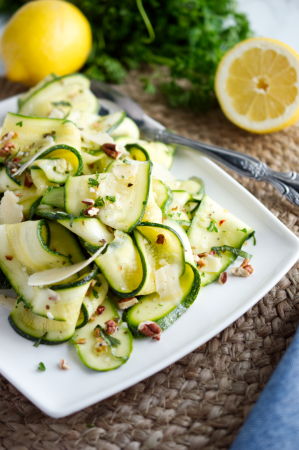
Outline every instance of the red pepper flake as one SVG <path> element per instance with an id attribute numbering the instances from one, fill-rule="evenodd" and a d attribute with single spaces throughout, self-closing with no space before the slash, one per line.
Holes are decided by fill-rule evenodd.
<path id="1" fill-rule="evenodd" d="M 48 305 L 46 305 L 46 309 L 49 310 L 50 308 L 50 306 Z"/>
<path id="2" fill-rule="evenodd" d="M 225 220 L 220 220 L 219 222 L 219 226 L 220 226 L 225 222 L 227 221 Z"/>
<path id="3" fill-rule="evenodd" d="M 67 264 L 66 263 L 66 261 L 63 261 L 63 265 Z"/>
<path id="4" fill-rule="evenodd" d="M 7 255 L 5 255 L 6 260 L 11 261 L 13 258 L 13 256 Z"/>
<path id="5" fill-rule="evenodd" d="M 97 314 L 100 315 L 105 311 L 105 307 L 103 306 L 99 306 L 96 311 L 97 311 Z"/>
<path id="6" fill-rule="evenodd" d="M 122 270 L 122 266 L 121 265 L 119 266 L 120 270 Z"/>
<path id="7" fill-rule="evenodd" d="M 13 161 L 18 163 L 19 161 L 20 163 L 20 158 L 16 157 L 13 159 Z"/>
<path id="8" fill-rule="evenodd" d="M 212 256 L 215 256 L 216 252 L 217 251 L 213 250 L 208 253 Z"/>

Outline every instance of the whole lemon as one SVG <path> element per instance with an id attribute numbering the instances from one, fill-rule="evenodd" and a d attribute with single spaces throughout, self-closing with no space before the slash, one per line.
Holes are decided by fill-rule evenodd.
<path id="1" fill-rule="evenodd" d="M 88 21 L 78 8 L 71 4 L 60 0 L 36 0 L 26 4 L 17 11 L 8 22 L 3 34 L 0 45 L 1 53 L 6 70 L 6 75 L 10 80 L 31 86 L 37 83 L 50 73 L 55 73 L 62 76 L 79 70 L 85 62 L 91 49 L 92 37 L 90 25 Z"/>

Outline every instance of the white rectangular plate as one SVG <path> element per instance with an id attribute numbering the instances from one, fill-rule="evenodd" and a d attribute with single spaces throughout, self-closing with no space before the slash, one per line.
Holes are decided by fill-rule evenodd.
<path id="1" fill-rule="evenodd" d="M 79 360 L 74 346 L 67 344 L 51 347 L 47 346 L 33 347 L 32 343 L 16 334 L 10 326 L 7 319 L 9 311 L 0 306 L 0 371 L 12 384 L 45 413 L 53 417 L 58 418 L 68 415 L 108 397 L 126 388 L 155 373 L 181 358 L 201 345 L 228 326 L 257 302 L 276 284 L 299 258 L 299 240 L 254 197 L 244 188 L 211 161 L 191 149 L 177 152 L 172 171 L 180 180 L 195 176 L 203 178 L 206 184 L 206 193 L 221 205 L 256 230 L 257 246 L 249 242 L 246 251 L 253 253 L 252 264 L 255 272 L 248 278 L 229 277 L 225 286 L 215 283 L 201 290 L 197 299 L 190 309 L 176 323 L 163 333 L 161 341 L 148 340 L 134 341 L 134 349 L 128 362 L 115 371 L 99 373 L 86 368 Z M 7 111 L 16 111 L 16 97 L 0 102 L 0 124 Z M 64 371 L 59 370 L 59 360 L 65 357 L 72 370 Z M 46 365 L 46 372 L 41 372 L 36 369 L 41 361 Z M 241 260 L 237 260 L 234 265 L 239 265 Z"/>

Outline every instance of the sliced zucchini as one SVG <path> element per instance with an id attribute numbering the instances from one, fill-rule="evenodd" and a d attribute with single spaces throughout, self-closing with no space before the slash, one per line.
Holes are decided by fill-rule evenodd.
<path id="1" fill-rule="evenodd" d="M 184 245 L 178 233 L 167 225 L 154 223 L 141 223 L 134 231 L 134 236 L 140 255 L 144 258 L 146 266 L 146 279 L 143 287 L 139 293 L 139 295 L 143 295 L 156 292 L 157 288 L 156 283 L 158 270 L 167 265 L 171 266 L 176 269 L 178 278 L 184 273 L 185 267 L 185 256 Z"/>
<path id="2" fill-rule="evenodd" d="M 42 199 L 41 204 L 43 204 L 53 206 L 64 209 L 65 205 L 65 190 L 64 186 L 60 186 L 62 187 L 48 187 Z"/>
<path id="3" fill-rule="evenodd" d="M 169 209 L 169 216 L 175 220 L 183 221 L 187 222 L 191 222 L 191 217 L 190 208 L 188 202 L 190 202 L 193 198 L 191 194 L 189 192 L 181 190 L 174 190 L 172 191 L 173 199 L 172 203 Z"/>
<path id="4" fill-rule="evenodd" d="M 182 293 L 179 301 L 161 300 L 158 294 L 154 293 L 140 297 L 139 302 L 124 312 L 123 319 L 127 324 L 130 330 L 135 338 L 144 338 L 145 336 L 138 331 L 138 325 L 142 322 L 149 320 L 157 323 L 163 331 L 171 325 L 180 317 L 185 313 L 195 300 L 198 294 L 200 286 L 200 277 L 195 267 L 187 263 L 185 273 L 181 276 L 179 281 Z"/>
<path id="5" fill-rule="evenodd" d="M 202 258 L 207 265 L 198 269 L 201 276 L 201 286 L 205 286 L 215 280 L 238 256 L 229 251 L 221 252 L 221 256 L 210 254 L 212 247 L 218 247 L 226 245 L 240 249 L 245 241 L 252 235 L 253 230 L 242 221 L 231 214 L 207 196 L 204 196 L 196 212 L 189 230 L 188 235 L 191 246 L 195 255 L 208 253 L 207 257 Z"/>
<path id="6" fill-rule="evenodd" d="M 142 140 L 133 138 L 125 137 L 120 137 L 115 139 L 116 142 L 125 146 L 128 144 L 138 144 L 145 149 L 148 153 L 150 157 L 151 161 L 159 163 L 166 167 L 167 169 L 171 168 L 173 161 L 174 153 L 174 149 L 171 145 L 167 145 L 163 143 L 159 142 L 149 142 Z"/>
<path id="7" fill-rule="evenodd" d="M 29 90 L 22 94 L 20 96 L 18 99 L 18 107 L 21 108 L 21 107 L 24 103 L 31 95 L 39 90 L 43 87 L 49 82 L 55 80 L 53 79 L 59 78 L 57 75 L 53 74 L 49 74 L 42 80 L 37 84 L 29 89 Z"/>
<path id="8" fill-rule="evenodd" d="M 156 179 L 158 178 L 153 177 L 152 184 L 152 188 L 155 196 L 155 200 L 157 204 L 161 209 L 163 216 L 166 216 L 173 201 L 173 197 L 171 189 L 164 183 L 160 180 Z"/>
<path id="9" fill-rule="evenodd" d="M 50 231 L 49 226 L 46 221 L 43 219 L 38 221 L 28 221 L 17 224 L 7 226 L 6 231 L 9 244 L 16 258 L 22 266 L 26 268 L 26 272 L 30 275 L 37 272 L 54 268 L 65 267 L 71 265 L 70 259 L 66 256 L 58 252 L 60 249 L 51 250 L 48 246 L 50 242 Z M 3 228 L 1 235 L 5 234 Z"/>
<path id="10" fill-rule="evenodd" d="M 71 107 L 83 111 L 88 111 L 93 113 L 97 112 L 99 107 L 98 100 L 90 90 L 90 80 L 82 74 L 72 74 L 55 78 L 42 85 L 37 89 L 30 93 L 30 95 L 23 99 L 22 103 L 19 109 L 19 113 L 28 116 L 49 117 L 54 109 L 58 109 L 64 117 L 69 114 Z"/>
<path id="11" fill-rule="evenodd" d="M 105 322 L 119 317 L 116 310 L 110 301 L 107 298 L 102 305 L 106 308 L 103 313 L 97 317 L 95 321 L 90 322 L 82 328 L 76 331 L 72 341 L 76 347 L 80 358 L 84 365 L 96 371 L 107 371 L 116 369 L 127 361 L 133 348 L 133 341 L 131 333 L 124 324 L 120 325 L 112 337 L 117 340 L 117 346 L 110 348 L 109 346 L 100 348 L 102 350 L 98 352 L 95 347 L 98 342 L 93 332 L 98 325 L 105 329 Z M 85 340 L 85 344 L 78 344 L 81 339 Z"/>
<path id="12" fill-rule="evenodd" d="M 100 255 L 95 261 L 108 282 L 111 288 L 118 296 L 130 298 L 138 294 L 141 290 L 146 280 L 147 269 L 143 255 L 139 253 L 131 237 L 126 233 L 116 230 L 114 239 L 108 247 L 106 252 Z"/>
<path id="13" fill-rule="evenodd" d="M 173 190 L 183 190 L 187 191 L 191 194 L 196 195 L 196 194 L 200 194 L 204 195 L 205 185 L 204 187 L 204 182 L 200 179 L 196 177 L 193 177 L 188 180 L 169 180 L 164 182 Z"/>
<path id="14" fill-rule="evenodd" d="M 112 137 L 129 137 L 133 139 L 138 140 L 140 136 L 140 132 L 138 127 L 135 122 L 131 119 L 127 117 L 125 117 L 121 124 L 117 127 L 110 133 Z"/>
<path id="15" fill-rule="evenodd" d="M 90 287 L 85 297 L 81 306 L 81 311 L 77 322 L 76 329 L 80 328 L 86 325 L 91 316 L 96 313 L 97 308 L 102 304 L 105 299 L 108 292 L 109 286 L 107 282 L 102 274 L 98 274 L 96 280 L 96 284 L 92 288 Z"/>
<path id="16" fill-rule="evenodd" d="M 116 229 L 127 232 L 132 231 L 135 226 L 137 226 L 144 214 L 149 196 L 151 176 L 151 169 L 152 165 L 150 161 L 137 164 L 127 164 L 120 161 L 118 167 L 113 168 L 112 173 L 101 174 L 98 176 L 82 176 L 78 178 L 69 177 L 65 186 L 65 209 L 69 214 L 80 215 L 85 206 L 81 201 L 87 198 L 94 200 L 101 198 L 101 204 L 99 204 L 99 209 L 98 216 L 104 224 Z M 97 192 L 91 192 L 91 189 Z"/>
<path id="17" fill-rule="evenodd" d="M 58 187 L 59 185 L 55 183 L 51 183 L 46 176 L 44 172 L 41 168 L 36 165 L 30 167 L 30 173 L 34 187 L 35 185 L 37 195 L 42 196 L 43 196 L 49 187 Z"/>
<path id="18" fill-rule="evenodd" d="M 9 322 L 13 329 L 21 336 L 32 341 L 35 341 L 39 340 L 41 344 L 52 345 L 60 344 L 72 338 L 75 331 L 76 322 L 77 318 L 70 317 L 68 321 L 64 322 L 52 320 L 32 313 L 29 307 L 25 303 L 21 302 L 16 304 L 9 317 Z"/>
<path id="19" fill-rule="evenodd" d="M 106 133 L 110 134 L 121 125 L 124 120 L 126 116 L 125 111 L 120 111 L 104 116 L 100 116 L 92 113 L 88 111 L 84 111 L 72 110 L 67 119 L 74 122 L 80 130 L 84 132 L 82 136 L 84 142 L 84 134 L 91 135 L 102 133 Z"/>
<path id="20" fill-rule="evenodd" d="M 71 223 L 69 219 L 58 220 L 58 224 L 59 223 L 77 235 L 86 243 L 94 247 L 94 252 L 103 245 L 103 239 L 108 244 L 112 242 L 114 237 L 113 234 L 107 228 L 99 219 L 90 217 L 76 217 Z M 85 245 L 86 249 L 89 246 Z"/>
<path id="21" fill-rule="evenodd" d="M 4 166 L 0 166 L 0 192 L 4 192 L 8 190 L 14 191 L 19 189 L 22 184 L 17 178 L 13 177 L 13 176 L 8 168 Z"/>
<path id="22" fill-rule="evenodd" d="M 49 119 L 29 117 L 12 113 L 8 113 L 3 124 L 2 136 L 10 132 L 16 133 L 10 142 L 15 145 L 12 149 L 12 157 L 16 156 L 21 159 L 21 163 L 25 162 L 38 153 L 44 148 L 59 150 L 59 148 L 63 149 L 67 146 L 75 150 L 80 156 L 81 140 L 80 132 L 73 123 L 57 119 Z M 75 167 L 78 163 L 75 159 L 72 165 Z M 57 156 L 64 157 L 59 155 L 50 155 L 53 157 Z M 2 157 L 0 160 L 3 161 L 6 157 Z M 38 159 L 45 157 L 39 156 Z"/>

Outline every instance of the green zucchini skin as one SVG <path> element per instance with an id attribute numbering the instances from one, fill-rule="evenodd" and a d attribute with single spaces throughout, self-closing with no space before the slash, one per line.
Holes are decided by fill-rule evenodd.
<path id="1" fill-rule="evenodd" d="M 1 269 L 0 270 L 0 289 L 10 289 L 12 288 L 10 283 L 8 279 L 4 273 L 3 273 Z"/>
<path id="2" fill-rule="evenodd" d="M 185 266 L 189 266 L 187 270 L 192 270 L 193 274 L 193 281 L 188 291 L 182 300 L 180 304 L 171 311 L 163 316 L 159 318 L 153 321 L 158 324 L 163 331 L 170 327 L 173 323 L 181 317 L 193 303 L 197 297 L 200 289 L 200 276 L 196 268 L 187 262 Z M 149 296 L 144 296 L 139 298 L 139 303 L 124 311 L 122 318 L 123 321 L 126 322 L 134 338 L 144 338 L 147 337 L 138 331 L 138 324 L 132 323 L 131 316 L 134 311 L 140 309 L 142 305 L 142 300 Z"/>
<path id="3" fill-rule="evenodd" d="M 43 345 L 53 346 L 62 344 L 70 340 L 73 336 L 75 331 L 72 332 L 68 338 L 60 341 L 51 341 L 40 338 L 35 337 L 28 334 L 24 332 L 19 328 L 17 326 L 13 320 L 12 316 L 11 315 L 8 317 L 8 321 L 11 326 L 16 333 L 22 337 L 33 342 L 40 340 L 40 344 Z M 21 303 L 20 302 L 20 307 L 22 307 Z"/>
<path id="4" fill-rule="evenodd" d="M 44 159 L 45 157 L 49 155 L 53 152 L 57 150 L 66 150 L 71 152 L 77 157 L 78 163 L 78 167 L 76 172 L 73 176 L 79 176 L 82 174 L 83 170 L 84 163 L 81 155 L 79 151 L 73 147 L 70 146 L 65 144 L 59 144 L 53 146 L 46 150 L 39 156 L 38 160 L 40 159 Z M 61 183 L 54 180 L 53 182 L 59 184 L 64 184 L 65 182 L 66 181 L 61 182 Z"/>
<path id="5" fill-rule="evenodd" d="M 43 197 L 42 196 L 41 204 L 44 204 L 64 209 L 65 207 L 65 191 L 64 186 L 60 186 L 62 187 L 48 187 Z"/>

